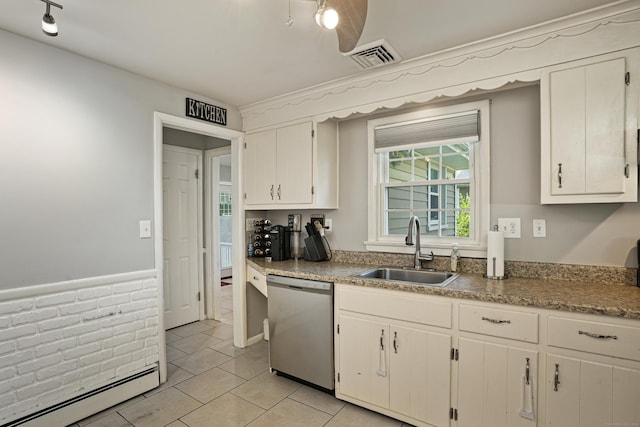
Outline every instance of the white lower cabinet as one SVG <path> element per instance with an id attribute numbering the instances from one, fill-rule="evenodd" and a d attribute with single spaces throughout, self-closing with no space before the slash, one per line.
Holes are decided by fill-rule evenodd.
<path id="1" fill-rule="evenodd" d="M 640 370 L 627 368 L 614 365 L 552 354 L 547 354 L 546 389 L 547 426 L 571 427 L 631 426 L 640 424 L 640 405 L 638 399 L 640 395 Z"/>
<path id="2" fill-rule="evenodd" d="M 394 303 L 393 298 L 388 299 L 382 294 L 373 295 L 380 299 L 374 298 L 370 313 L 365 313 L 341 310 L 339 304 L 336 313 L 336 322 L 338 326 L 336 364 L 339 375 L 336 390 L 337 397 L 355 403 L 416 425 L 449 426 L 451 371 L 451 335 L 447 329 L 436 331 L 430 326 L 397 318 L 393 319 L 371 315 L 377 311 L 375 307 L 378 303 L 387 305 Z M 409 313 L 405 317 L 415 321 Z M 335 292 L 341 292 L 339 286 Z"/>
<path id="3" fill-rule="evenodd" d="M 393 411 L 395 416 L 402 415 L 410 417 L 411 421 L 418 420 L 434 426 L 448 426 L 450 405 L 450 362 L 451 336 L 414 327 L 400 326 L 383 319 L 372 320 L 361 318 L 356 314 L 345 314 L 341 313 L 338 317 L 340 328 L 340 348 L 339 359 L 340 373 L 339 388 L 340 394 Z"/>
<path id="4" fill-rule="evenodd" d="M 640 426 L 640 322 L 635 320 L 480 302 L 337 284 L 335 290 L 336 354 L 336 397 L 418 426 L 489 427 L 575 427 Z"/>
<path id="5" fill-rule="evenodd" d="M 449 424 L 450 395 L 445 391 L 450 390 L 451 374 L 451 365 L 450 361 L 451 339 L 450 335 L 390 324 L 390 337 L 391 345 L 388 349 L 390 356 L 390 366 L 392 375 L 390 377 L 390 409 L 396 412 L 409 415 L 411 418 L 423 421 L 435 426 L 445 426 Z"/>
<path id="6" fill-rule="evenodd" d="M 340 342 L 340 351 L 338 355 L 339 371 L 339 391 L 344 395 L 385 408 L 389 406 L 389 378 L 387 374 L 389 325 L 372 320 L 367 320 L 350 315 L 340 314 L 338 318 Z"/>
<path id="7" fill-rule="evenodd" d="M 640 329 L 634 321 L 626 321 L 606 318 L 601 320 L 601 316 L 549 316 L 547 320 L 548 326 L 547 340 L 550 347 L 546 357 L 546 372 L 545 383 L 547 418 L 546 426 L 570 427 L 625 426 L 640 425 L 640 345 Z"/>
<path id="8" fill-rule="evenodd" d="M 536 426 L 538 417 L 537 404 L 537 372 L 538 352 L 519 348 L 510 345 L 496 344 L 460 337 L 459 342 L 458 373 L 458 427 L 503 427 Z"/>

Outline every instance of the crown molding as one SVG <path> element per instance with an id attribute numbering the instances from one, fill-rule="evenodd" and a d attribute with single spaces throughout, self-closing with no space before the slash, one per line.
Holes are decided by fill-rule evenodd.
<path id="1" fill-rule="evenodd" d="M 408 103 L 424 103 L 439 97 L 461 96 L 473 90 L 495 90 L 515 82 L 524 83 L 538 81 L 544 68 L 565 62 L 639 46 L 640 42 L 640 0 L 625 0 L 508 33 L 366 72 L 356 76 L 332 81 L 239 108 L 243 121 L 243 129 L 247 131 L 306 118 L 321 121 L 331 118 L 345 118 L 353 114 L 369 113 L 381 108 L 396 108 Z"/>

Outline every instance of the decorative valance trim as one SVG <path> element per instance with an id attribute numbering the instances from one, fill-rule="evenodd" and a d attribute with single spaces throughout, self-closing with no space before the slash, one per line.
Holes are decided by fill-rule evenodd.
<path id="1" fill-rule="evenodd" d="M 535 82 L 544 68 L 565 62 L 633 47 L 640 45 L 640 0 L 630 0 L 616 3 L 498 36 L 443 51 L 381 69 L 373 70 L 358 76 L 337 80 L 240 108 L 245 132 L 310 117 L 320 122 L 330 118 L 344 118 L 356 113 L 365 114 L 381 108 L 396 108 L 408 103 L 424 103 L 439 97 L 460 96 L 475 89 L 494 90 L 514 82 Z"/>

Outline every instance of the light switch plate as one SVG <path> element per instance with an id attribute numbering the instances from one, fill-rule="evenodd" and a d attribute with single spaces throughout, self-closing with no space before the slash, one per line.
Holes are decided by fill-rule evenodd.
<path id="1" fill-rule="evenodd" d="M 533 237 L 546 237 L 546 223 L 545 219 L 533 219 Z"/>
<path id="2" fill-rule="evenodd" d="M 151 233 L 151 220 L 140 220 L 139 223 L 139 238 L 143 239 L 147 238 L 151 238 L 152 234 Z"/>
<path id="3" fill-rule="evenodd" d="M 499 218 L 498 221 L 499 230 L 503 232 L 505 238 L 521 238 L 521 225 L 520 218 Z"/>

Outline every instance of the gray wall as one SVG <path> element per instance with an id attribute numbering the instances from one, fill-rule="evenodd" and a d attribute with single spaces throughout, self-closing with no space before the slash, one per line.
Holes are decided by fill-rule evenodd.
<path id="1" fill-rule="evenodd" d="M 163 128 L 163 143 L 165 144 L 200 150 L 206 150 L 230 146 L 230 140 L 227 140 L 189 132 L 170 128 Z"/>
<path id="2" fill-rule="evenodd" d="M 538 86 L 530 86 L 477 97 L 491 99 L 491 224 L 496 224 L 499 217 L 520 217 L 522 226 L 522 239 L 505 239 L 505 257 L 510 260 L 596 265 L 637 267 L 635 244 L 640 237 L 640 206 L 636 203 L 595 205 L 540 205 L 540 107 Z M 328 239 L 333 249 L 365 251 L 363 243 L 367 238 L 367 118 L 362 117 L 341 121 L 339 125 L 340 153 L 340 209 L 333 211 L 318 211 L 333 219 L 334 232 L 329 235 Z M 533 238 L 532 219 L 546 219 L 547 238 Z M 286 223 L 288 212 L 271 212 L 267 215 L 277 223 Z M 308 220 L 309 212 L 298 212 L 303 214 L 303 223 Z"/>
<path id="3" fill-rule="evenodd" d="M 2 147 L 0 158 L 0 289 L 39 284 L 154 268 L 153 239 L 138 239 L 138 220 L 153 218 L 153 114 L 156 110 L 184 118 L 185 97 L 192 97 L 228 108 L 229 129 L 241 129 L 241 117 L 236 109 L 198 95 L 154 81 L 0 30 L 0 143 Z"/>

